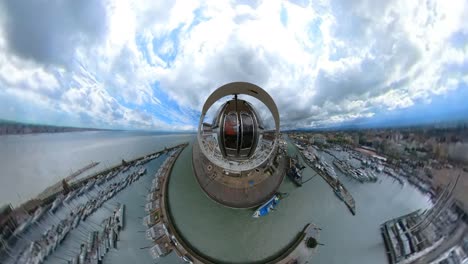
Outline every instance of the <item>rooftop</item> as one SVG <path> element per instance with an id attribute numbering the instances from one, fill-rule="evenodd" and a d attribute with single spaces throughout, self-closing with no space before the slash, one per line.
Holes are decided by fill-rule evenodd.
<path id="1" fill-rule="evenodd" d="M 199 146 L 196 142 L 193 146 L 193 167 L 198 182 L 204 191 L 214 200 L 226 206 L 237 208 L 250 208 L 258 206 L 265 202 L 274 195 L 282 181 L 285 174 L 286 164 L 286 157 L 280 154 L 274 154 L 270 160 L 261 166 L 255 169 L 236 173 L 229 172 L 229 169 L 224 169 L 210 162 L 201 152 Z"/>

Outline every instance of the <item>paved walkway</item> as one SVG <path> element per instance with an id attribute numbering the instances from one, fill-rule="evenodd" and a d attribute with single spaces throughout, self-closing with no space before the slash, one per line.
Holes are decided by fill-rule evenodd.
<path id="1" fill-rule="evenodd" d="M 183 149 L 169 160 L 166 172 L 162 175 L 161 204 L 161 214 L 163 223 L 167 226 L 172 244 L 173 250 L 180 256 L 187 256 L 194 264 L 204 264 L 219 263 L 219 262 L 203 256 L 182 238 L 173 222 L 168 203 L 167 191 L 169 180 L 172 170 L 172 168 L 177 158 Z M 312 255 L 317 249 L 311 249 L 306 247 L 306 242 L 309 237 L 319 238 L 319 228 L 312 224 L 307 224 L 303 230 L 298 235 L 296 240 L 287 246 L 287 247 L 283 253 L 272 260 L 265 263 L 278 263 L 283 264 L 302 263 L 308 263 Z"/>

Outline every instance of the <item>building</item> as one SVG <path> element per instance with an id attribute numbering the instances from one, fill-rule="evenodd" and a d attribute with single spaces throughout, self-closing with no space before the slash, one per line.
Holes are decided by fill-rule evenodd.
<path id="1" fill-rule="evenodd" d="M 170 244 L 166 242 L 163 244 L 157 244 L 153 246 L 150 250 L 150 253 L 153 259 L 157 259 L 158 258 L 166 255 L 171 252 L 171 250 L 169 245 Z"/>
<path id="2" fill-rule="evenodd" d="M 270 199 L 276 192 L 284 177 L 286 168 L 286 158 L 279 143 L 279 113 L 275 103 L 268 93 L 256 85 L 243 82 L 236 82 L 224 85 L 213 92 L 205 102 L 200 119 L 197 140 L 193 147 L 193 169 L 198 182 L 205 193 L 215 201 L 226 206 L 236 208 L 250 208 L 258 206 Z M 264 131 L 262 120 L 255 109 L 248 100 L 239 99 L 237 95 L 249 95 L 263 102 L 271 112 L 275 123 L 275 130 Z M 234 97 L 222 105 L 218 110 L 211 124 L 205 122 L 205 116 L 210 107 L 220 99 L 230 95 Z"/>
<path id="3" fill-rule="evenodd" d="M 388 221 L 382 224 L 381 231 L 387 251 L 387 255 L 390 263 L 440 263 L 468 263 L 466 247 L 468 240 L 468 217 L 461 204 L 454 200 L 452 196 L 453 187 L 446 186 L 445 190 L 441 194 L 434 206 L 428 210 L 423 211 L 419 210 L 414 212 Z"/>
<path id="4" fill-rule="evenodd" d="M 165 226 L 161 223 L 158 223 L 146 230 L 146 236 L 148 240 L 151 240 L 155 241 L 161 238 L 166 235 L 166 236 L 170 236 L 169 235 Z"/>
<path id="5" fill-rule="evenodd" d="M 459 264 L 464 264 L 468 263 L 468 235 L 456 245 L 452 247 L 447 250 L 442 254 L 435 260 L 429 263 L 432 264 L 450 264 L 454 263 Z"/>
<path id="6" fill-rule="evenodd" d="M 327 141 L 326 137 L 322 134 L 315 134 L 310 138 L 309 142 L 313 144 L 322 144 L 322 145 L 327 143 Z"/>

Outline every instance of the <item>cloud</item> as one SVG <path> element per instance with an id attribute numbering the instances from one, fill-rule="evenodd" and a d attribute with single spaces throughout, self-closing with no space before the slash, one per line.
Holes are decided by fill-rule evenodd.
<path id="1" fill-rule="evenodd" d="M 285 127 L 320 125 L 372 116 L 379 112 L 408 107 L 420 100 L 427 100 L 450 82 L 442 69 L 448 64 L 456 62 L 466 64 L 466 53 L 455 59 L 448 59 L 447 54 L 453 51 L 448 39 L 463 27 L 462 17 L 466 10 L 461 1 L 454 4 L 459 10 L 438 2 L 428 1 L 421 12 L 420 4 L 408 4 L 402 1 L 389 1 L 377 4 L 367 1 L 344 2 L 332 1 L 321 5 L 304 4 L 284 5 L 289 17 L 286 27 L 280 20 L 280 2 L 263 4 L 253 8 L 234 6 L 202 23 L 191 31 L 180 35 L 183 44 L 179 46 L 179 55 L 173 65 L 164 71 L 162 78 L 164 87 L 175 100 L 199 109 L 205 98 L 214 88 L 225 82 L 240 80 L 253 82 L 263 87 L 274 96 L 282 114 L 282 122 Z M 460 84 L 452 79 L 454 88 Z"/>
<path id="2" fill-rule="evenodd" d="M 70 119 L 77 123 L 120 128 L 195 128 L 202 105 L 209 94 L 219 86 L 231 81 L 248 81 L 261 86 L 273 96 L 280 109 L 282 128 L 326 126 L 373 117 L 380 114 L 430 102 L 431 98 L 459 89 L 467 80 L 468 51 L 466 47 L 468 28 L 463 19 L 468 15 L 467 4 L 461 0 L 447 2 L 431 0 L 416 2 L 393 0 L 376 2 L 364 0 L 352 1 L 218 1 L 209 3 L 202 1 L 109 1 L 104 2 L 82 1 L 75 3 L 64 1 L 25 3 L 5 1 L 0 4 L 0 86 L 3 90 L 0 100 L 32 102 L 58 124 Z M 27 119 L 22 112 L 10 107 L 1 118 Z M 266 109 L 255 103 L 264 119 L 271 121 Z"/>
<path id="3" fill-rule="evenodd" d="M 107 30 L 106 18 L 107 14 L 104 0 L 98 2 L 86 1 L 35 1 L 31 2 L 17 1 L 2 1 L 1 8 L 3 8 L 6 16 L 3 22 L 3 26 L 5 31 L 8 50 L 18 56 L 27 59 L 32 59 L 39 63 L 65 65 L 69 63 L 74 57 L 76 49 L 83 45 L 92 45 L 104 38 Z"/>

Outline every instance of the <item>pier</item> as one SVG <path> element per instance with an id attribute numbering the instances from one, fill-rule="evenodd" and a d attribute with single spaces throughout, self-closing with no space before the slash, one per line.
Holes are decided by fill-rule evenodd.
<path id="1" fill-rule="evenodd" d="M 71 173 L 69 176 L 65 177 L 65 180 L 68 181 L 72 180 L 79 175 L 92 168 L 100 164 L 100 162 L 92 162 L 86 166 L 76 171 Z"/>
<path id="2" fill-rule="evenodd" d="M 319 170 L 316 170 L 314 165 L 309 159 L 305 157 L 304 153 L 298 148 L 296 144 L 293 143 L 297 150 L 301 155 L 306 164 L 325 180 L 330 186 L 335 193 L 345 204 L 353 215 L 355 215 L 355 202 L 353 197 L 352 196 L 345 187 L 339 180 L 332 177 L 326 173 Z M 339 192 L 340 194 L 336 193 Z"/>
<path id="3" fill-rule="evenodd" d="M 144 221 L 149 228 L 156 239 L 152 240 L 155 244 L 150 250 L 150 254 L 155 258 L 162 257 L 173 251 L 182 259 L 186 262 L 199 264 L 204 263 L 208 264 L 221 263 L 224 262 L 205 255 L 187 242 L 174 223 L 170 208 L 168 202 L 168 188 L 170 180 L 170 176 L 175 162 L 185 146 L 183 146 L 171 155 L 167 159 L 156 174 L 154 179 L 152 188 L 148 196 L 148 201 L 155 202 L 160 206 L 153 207 L 157 210 L 151 211 Z M 310 239 L 317 241 L 321 229 L 312 224 L 307 224 L 298 234 L 293 241 L 288 244 L 283 250 L 261 261 L 251 263 L 279 263 L 283 264 L 298 263 L 306 263 L 316 251 L 316 247 L 311 248 L 307 243 Z"/>
<path id="4" fill-rule="evenodd" d="M 63 179 L 67 182 L 70 182 L 78 176 L 100 164 L 100 162 L 91 162 L 91 163 L 80 169 L 72 173 Z M 47 198 L 48 194 L 55 192 L 62 186 L 62 182 L 60 181 L 53 185 L 46 188 L 42 193 L 38 195 L 38 198 L 41 199 Z M 41 196 L 45 196 L 46 197 L 41 197 Z"/>
<path id="5" fill-rule="evenodd" d="M 89 181 L 105 175 L 112 172 L 116 172 L 122 168 L 127 165 L 133 165 L 136 163 L 154 155 L 161 154 L 165 152 L 170 151 L 184 145 L 185 144 L 180 144 L 175 146 L 161 150 L 156 151 L 136 158 L 125 162 L 125 164 L 121 163 L 116 164 L 103 170 L 79 179 L 73 182 L 67 182 L 72 190 L 77 189 L 84 185 Z M 54 201 L 57 195 L 63 192 L 62 185 L 62 181 L 60 181 L 45 190 L 35 198 L 41 201 L 39 205 L 45 205 Z M 33 208 L 34 211 L 37 207 Z M 97 165 L 96 163 L 93 167 Z M 69 178 L 70 176 L 66 177 Z"/>
<path id="6" fill-rule="evenodd" d="M 50 196 L 43 200 L 36 199 L 39 205 L 33 214 L 28 214 L 24 208 L 17 208 L 17 210 L 23 210 L 26 217 L 15 229 L 9 231 L 13 234 L 6 240 L 0 240 L 3 246 L 0 250 L 0 263 L 41 263 L 48 258 L 54 258 L 72 262 L 79 259 L 79 263 L 95 263 L 99 260 L 101 261 L 109 250 L 117 247 L 119 233 L 124 228 L 125 214 L 125 203 L 113 198 L 123 190 L 137 181 L 147 173 L 144 164 L 159 157 L 159 153 L 169 151 L 165 149 L 118 165 L 115 170 L 102 172 L 87 177 L 64 188 L 63 192 L 59 191 L 55 196 Z M 53 198 L 53 202 L 46 202 Z"/>

